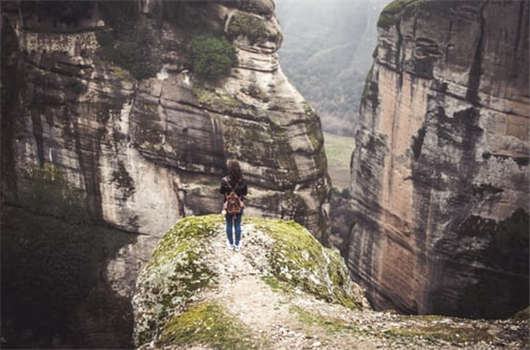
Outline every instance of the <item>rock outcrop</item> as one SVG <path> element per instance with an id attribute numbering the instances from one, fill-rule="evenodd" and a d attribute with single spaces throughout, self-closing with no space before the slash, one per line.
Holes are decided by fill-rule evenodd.
<path id="1" fill-rule="evenodd" d="M 506 317 L 528 305 L 529 145 L 529 3 L 524 1 L 430 1 L 400 0 L 390 3 L 381 14 L 378 23 L 379 36 L 373 66 L 367 77 L 351 163 L 351 211 L 342 216 L 346 224 L 337 240 L 357 281 L 366 287 L 369 299 L 378 308 L 393 308 L 410 313 L 431 313 L 478 317 Z"/>
<path id="2" fill-rule="evenodd" d="M 141 349 L 303 349 L 313 348 L 327 350 L 344 349 L 454 349 L 463 346 L 475 349 L 488 349 L 493 344 L 515 348 L 523 346 L 527 334 L 528 318 L 486 322 L 435 316 L 406 316 L 372 311 L 363 295 L 363 290 L 349 279 L 347 267 L 338 252 L 324 247 L 303 227 L 291 221 L 252 218 L 246 217 L 243 223 L 243 248 L 238 252 L 226 249 L 224 219 L 219 215 L 183 218 L 163 236 L 146 266 L 140 273 L 133 303 L 135 318 L 135 344 Z"/>
<path id="3" fill-rule="evenodd" d="M 319 239 L 326 240 L 329 184 L 319 118 L 286 79 L 279 66 L 276 52 L 282 41 L 282 35 L 274 14 L 274 3 L 270 0 L 228 2 L 142 1 L 125 2 L 90 1 L 40 2 L 2 2 L 2 193 L 6 204 L 3 213 L 2 252 L 12 249 L 13 254 L 3 254 L 3 275 L 14 279 L 3 283 L 4 300 L 10 300 L 13 315 L 25 304 L 20 297 L 23 284 L 15 274 L 28 264 L 38 266 L 41 274 L 49 273 L 38 258 L 27 258 L 33 253 L 26 243 L 36 239 L 34 227 L 42 227 L 38 239 L 44 250 L 54 251 L 56 244 L 68 245 L 63 262 L 67 269 L 77 257 L 77 239 L 84 246 L 79 268 L 71 270 L 71 281 L 81 280 L 74 303 L 92 316 L 80 316 L 65 309 L 57 321 L 68 319 L 96 339 L 104 332 L 112 339 L 111 317 L 86 306 L 86 297 L 98 286 L 101 300 L 107 293 L 125 301 L 131 297 L 137 272 L 161 235 L 181 217 L 221 211 L 218 185 L 228 159 L 238 159 L 251 189 L 246 214 L 294 219 L 310 228 Z M 190 42 L 199 35 L 207 35 L 234 47 L 238 61 L 227 76 L 216 80 L 200 78 L 190 51 Z M 65 340 L 65 335 L 50 329 L 40 347 L 65 346 L 127 347 L 126 336 L 116 341 Z M 58 227 L 65 232 L 75 232 L 71 241 L 56 240 Z M 87 269 L 96 274 L 88 282 L 80 272 Z M 28 324 L 47 319 L 41 315 L 27 320 Z M 50 297 L 60 303 L 61 292 Z M 9 329 L 20 329 L 20 319 Z M 99 243 L 106 248 L 93 254 Z M 28 339 L 40 337 L 27 331 Z M 35 287 L 48 290 L 47 283 Z M 47 220 L 54 221 L 49 225 L 40 225 Z M 42 315 L 54 312 L 42 309 Z"/>

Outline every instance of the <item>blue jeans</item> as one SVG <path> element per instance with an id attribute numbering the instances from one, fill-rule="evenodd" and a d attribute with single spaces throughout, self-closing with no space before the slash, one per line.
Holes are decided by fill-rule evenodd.
<path id="1" fill-rule="evenodd" d="M 233 224 L 233 220 L 235 223 L 235 245 L 239 245 L 241 237 L 241 220 L 243 213 L 243 209 L 239 214 L 231 215 L 227 214 L 225 215 L 226 221 L 226 228 L 227 238 L 231 245 L 232 244 L 233 244 L 232 230 Z"/>

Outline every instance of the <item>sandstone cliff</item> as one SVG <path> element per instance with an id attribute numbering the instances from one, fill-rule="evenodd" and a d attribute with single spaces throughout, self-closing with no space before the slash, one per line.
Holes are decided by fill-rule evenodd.
<path id="1" fill-rule="evenodd" d="M 283 38 L 274 14 L 274 3 L 270 0 L 227 2 L 185 2 L 144 0 L 125 2 L 2 2 L 2 193 L 6 204 L 2 213 L 2 275 L 11 277 L 3 282 L 3 301 L 8 300 L 6 334 L 21 335 L 18 345 L 28 346 L 38 338 L 37 346 L 88 346 L 111 347 L 128 346 L 132 324 L 129 301 L 138 269 L 160 237 L 179 217 L 220 211 L 221 203 L 217 190 L 227 159 L 238 158 L 251 188 L 246 214 L 295 219 L 309 228 L 320 238 L 326 240 L 329 183 L 319 118 L 282 74 L 276 53 Z M 202 34 L 225 39 L 236 48 L 237 63 L 227 76 L 216 81 L 197 77 L 189 51 L 191 41 Z M 72 296 L 65 307 L 62 303 L 66 294 Z M 67 331 L 60 327 L 61 322 L 71 324 Z M 30 312 L 32 317 L 15 316 Z M 53 315 L 53 323 L 45 315 Z"/>
<path id="2" fill-rule="evenodd" d="M 356 279 L 365 286 L 370 300 L 378 308 L 392 308 L 411 313 L 437 313 L 478 317 L 504 317 L 528 305 L 529 144 L 529 3 L 524 1 L 428 1 L 401 0 L 390 3 L 381 14 L 378 23 L 379 36 L 373 66 L 367 77 L 351 163 L 351 191 L 353 200 L 346 204 L 352 208 L 341 214 L 344 224 L 336 238 Z"/>

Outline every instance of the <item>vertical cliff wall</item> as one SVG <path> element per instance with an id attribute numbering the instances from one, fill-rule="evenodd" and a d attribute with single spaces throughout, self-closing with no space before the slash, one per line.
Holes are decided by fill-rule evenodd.
<path id="1" fill-rule="evenodd" d="M 529 119 L 529 3 L 524 1 L 399 1 L 390 3 L 381 14 L 378 23 L 378 41 L 373 66 L 367 76 L 351 163 L 351 214 L 341 234 L 343 252 L 355 277 L 367 287 L 370 299 L 378 308 L 393 308 L 412 313 L 437 313 L 478 317 L 504 317 L 528 305 Z"/>
<path id="2" fill-rule="evenodd" d="M 221 200 L 217 188 L 227 159 L 238 158 L 251 188 L 246 215 L 291 218 L 307 226 L 321 239 L 326 240 L 329 183 L 319 118 L 283 75 L 276 55 L 283 38 L 274 14 L 274 3 L 270 0 L 226 2 L 142 1 L 119 2 L 94 1 L 22 2 L 2 2 L 2 194 L 5 200 L 2 221 L 2 302 L 6 301 L 2 325 L 9 346 L 130 347 L 131 316 L 129 307 L 138 268 L 146 260 L 159 237 L 180 217 L 221 211 Z M 236 49 L 237 63 L 226 77 L 216 80 L 199 78 L 190 51 L 191 42 L 200 35 L 212 37 L 215 43 L 226 41 Z M 66 295 L 71 295 L 66 307 L 60 306 Z"/>

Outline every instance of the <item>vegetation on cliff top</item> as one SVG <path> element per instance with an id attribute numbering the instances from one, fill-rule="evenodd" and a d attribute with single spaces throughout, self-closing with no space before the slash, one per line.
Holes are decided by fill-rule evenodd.
<path id="1" fill-rule="evenodd" d="M 415 7 L 420 4 L 426 0 L 394 0 L 384 8 L 380 15 L 376 26 L 380 27 L 387 28 L 397 23 L 401 15 L 405 9 L 409 10 Z"/>
<path id="2" fill-rule="evenodd" d="M 107 29 L 95 32 L 100 47 L 98 51 L 99 56 L 104 60 L 112 63 L 130 72 L 134 78 L 139 80 L 149 78 L 155 76 L 160 71 L 162 64 L 157 50 L 158 40 L 154 33 L 154 28 L 150 26 L 149 21 L 144 22 L 138 21 L 138 8 L 134 2 L 100 2 L 99 7 L 105 22 Z"/>
<path id="3" fill-rule="evenodd" d="M 221 36 L 209 33 L 195 35 L 192 39 L 189 48 L 192 67 L 193 72 L 200 78 L 216 80 L 229 74 L 232 67 L 234 67 L 237 63 L 236 51 L 234 45 L 225 38 Z"/>
<path id="4" fill-rule="evenodd" d="M 265 37 L 269 35 L 262 18 L 240 11 L 237 11 L 233 16 L 229 23 L 228 30 L 228 34 L 231 38 L 235 38 L 240 35 L 246 36 L 251 44 L 256 42 L 260 39 Z"/>
<path id="5" fill-rule="evenodd" d="M 261 341 L 257 340 L 257 336 L 252 334 L 248 327 L 235 317 L 229 313 L 225 309 L 220 303 L 213 301 L 209 301 L 192 307 L 182 314 L 171 319 L 166 325 L 157 344 L 159 346 L 167 344 L 176 345 L 208 344 L 217 349 L 243 350 L 260 348 Z"/>
<path id="6" fill-rule="evenodd" d="M 355 294 L 353 287 L 349 278 L 349 274 L 342 258 L 337 251 L 322 246 L 304 227 L 293 221 L 275 220 L 254 218 L 248 220 L 269 235 L 274 241 L 268 254 L 269 260 L 273 275 L 279 280 L 290 284 L 292 288 L 300 288 L 305 291 L 329 302 L 337 303 L 350 308 L 361 308 L 360 300 L 362 296 Z"/>
<path id="7" fill-rule="evenodd" d="M 138 291 L 132 303 L 141 307 L 142 311 L 136 322 L 134 338 L 136 344 L 142 344 L 153 338 L 159 328 L 171 318 L 175 312 L 184 310 L 188 302 L 194 300 L 194 294 L 209 285 L 215 275 L 207 265 L 203 255 L 210 237 L 214 234 L 215 225 L 221 221 L 221 217 L 218 215 L 199 218 L 189 217 L 181 220 L 171 229 L 166 233 L 152 254 L 150 261 L 138 278 Z"/>

